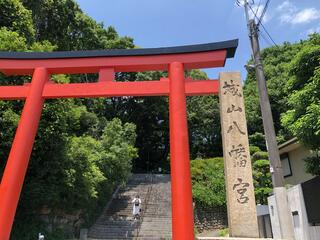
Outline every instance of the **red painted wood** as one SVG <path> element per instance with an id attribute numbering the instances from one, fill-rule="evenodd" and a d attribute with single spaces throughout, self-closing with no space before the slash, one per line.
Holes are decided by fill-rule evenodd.
<path id="1" fill-rule="evenodd" d="M 85 83 L 63 84 L 48 83 L 44 86 L 44 90 L 42 94 L 43 98 L 86 98 L 90 97 L 94 98 L 99 97 L 133 96 L 169 96 L 169 81 L 165 80 L 153 81 L 129 82 L 111 82 Z M 188 96 L 218 94 L 218 80 L 185 80 L 186 93 Z M 7 100 L 12 100 L 25 99 L 30 88 L 30 84 L 22 86 L 0 86 L 0 99 Z"/>
<path id="2" fill-rule="evenodd" d="M 174 240 L 194 240 L 194 224 L 192 198 L 190 164 L 189 153 L 188 130 L 187 123 L 186 100 L 184 70 L 182 63 L 175 62 L 170 65 L 169 73 L 170 83 L 169 108 L 170 136 L 170 150 L 171 172 L 172 214 L 172 232 Z"/>
<path id="3" fill-rule="evenodd" d="M 201 52 L 182 54 L 161 55 L 147 56 L 133 56 L 111 57 L 82 58 L 68 59 L 48 59 L 26 60 L 0 59 L 0 71 L 8 75 L 28 75 L 32 74 L 34 69 L 38 67 L 43 67 L 47 69 L 50 74 L 65 74 L 88 73 L 98 73 L 103 68 L 114 68 L 115 72 L 133 72 L 159 70 L 168 70 L 168 67 L 171 62 L 178 61 L 184 64 L 185 69 L 192 69 L 216 67 L 223 67 L 225 63 L 227 51 L 225 50 L 218 50 L 220 51 Z"/>
<path id="4" fill-rule="evenodd" d="M 23 85 L 25 86 L 0 86 L 0 99 L 5 100 L 17 100 L 24 99 L 26 98 L 30 87 L 27 85 Z"/>
<path id="5" fill-rule="evenodd" d="M 44 102 L 44 98 L 42 98 L 42 92 L 46 81 L 48 81 L 48 76 L 47 71 L 43 68 L 39 68 L 35 70 L 30 88 L 22 113 L 21 117 L 14 139 L 2 179 L 0 189 L 0 240 L 9 240 L 12 226 L 23 183 L 32 149 L 38 126 Z"/>
<path id="6" fill-rule="evenodd" d="M 115 73 L 113 68 L 103 68 L 101 69 L 100 69 L 99 73 L 99 77 L 98 82 L 114 81 L 115 77 Z"/>

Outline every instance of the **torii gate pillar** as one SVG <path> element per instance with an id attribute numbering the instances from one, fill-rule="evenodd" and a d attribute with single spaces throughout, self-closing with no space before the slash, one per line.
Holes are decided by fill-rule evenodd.
<path id="1" fill-rule="evenodd" d="M 31 85 L 30 90 L 26 99 L 19 124 L 15 135 L 1 183 L 0 192 L 0 239 L 9 239 L 13 221 L 18 203 L 20 194 L 23 184 L 28 165 L 39 123 L 43 106 L 45 100 L 42 96 L 42 94 L 45 84 L 48 80 L 48 74 L 46 69 L 42 68 L 37 68 L 34 72 Z"/>
<path id="2" fill-rule="evenodd" d="M 178 62 L 170 63 L 169 72 L 170 89 L 169 100 L 169 111 L 170 133 L 170 149 L 171 171 L 171 182 L 172 204 L 172 213 L 173 239 L 194 240 L 194 230 L 192 196 L 191 185 L 190 163 L 189 154 L 188 129 L 187 124 L 186 99 L 184 69 L 183 64 Z"/>

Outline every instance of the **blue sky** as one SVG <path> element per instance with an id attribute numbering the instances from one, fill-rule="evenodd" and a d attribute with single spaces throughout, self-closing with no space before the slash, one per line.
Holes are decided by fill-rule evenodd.
<path id="1" fill-rule="evenodd" d="M 234 0 L 76 0 L 84 12 L 99 22 L 103 22 L 105 26 L 113 25 L 121 36 L 127 35 L 134 38 L 135 44 L 143 48 L 158 47 L 162 47 L 203 43 L 227 40 L 237 38 L 239 39 L 239 45 L 235 58 L 228 60 L 225 68 L 206 70 L 210 78 L 217 78 L 219 71 L 241 71 L 243 79 L 245 76 L 246 72 L 243 66 L 250 57 L 251 50 L 247 32 L 244 13 L 244 9 L 236 5 Z M 263 21 L 264 25 L 276 43 L 281 45 L 284 41 L 295 42 L 307 38 L 308 34 L 312 32 L 320 32 L 320 0 L 271 0 L 267 11 Z M 257 12 L 259 17 L 266 0 L 261 0 L 260 8 L 258 8 L 260 0 L 255 0 L 255 4 L 251 6 Z M 261 37 L 261 48 L 271 46 Z"/>

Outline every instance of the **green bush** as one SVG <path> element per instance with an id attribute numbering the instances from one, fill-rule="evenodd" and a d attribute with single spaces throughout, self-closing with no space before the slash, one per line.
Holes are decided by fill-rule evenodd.
<path id="1" fill-rule="evenodd" d="M 268 153 L 266 152 L 258 151 L 260 152 L 255 152 L 252 157 L 252 162 L 253 178 L 254 182 L 255 192 L 256 203 L 259 204 L 267 204 L 267 198 L 272 191 L 272 183 L 270 171 L 270 164 L 268 158 Z"/>
<path id="2" fill-rule="evenodd" d="M 254 146 L 250 145 L 249 149 L 251 157 L 254 153 L 259 152 L 261 152 L 261 149 L 259 147 L 252 145 Z"/>
<path id="3" fill-rule="evenodd" d="M 204 159 L 200 159 L 192 160 L 191 164 L 192 186 L 193 198 L 196 204 L 205 207 L 214 207 L 221 206 L 225 205 L 226 201 L 225 189 L 224 170 L 223 158 L 219 157 L 220 158 Z"/>
<path id="4" fill-rule="evenodd" d="M 229 235 L 229 230 L 230 229 L 227 228 L 219 230 L 218 234 L 219 234 L 220 237 L 225 237 Z"/>

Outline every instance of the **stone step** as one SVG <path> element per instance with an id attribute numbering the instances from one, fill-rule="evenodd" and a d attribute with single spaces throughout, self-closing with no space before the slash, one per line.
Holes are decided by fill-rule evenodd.
<path id="1" fill-rule="evenodd" d="M 117 221 L 107 221 L 107 222 L 103 224 L 97 223 L 92 227 L 97 228 L 103 228 L 107 226 L 115 226 L 123 228 L 124 227 L 129 227 L 136 226 L 140 223 L 142 222 L 134 221 L 136 222 L 132 221 L 125 221 L 121 222 Z"/>
<path id="2" fill-rule="evenodd" d="M 126 186 L 120 190 L 118 196 L 112 200 L 111 204 L 107 210 L 105 210 L 95 224 L 90 228 L 88 237 L 92 240 L 95 239 L 146 239 L 150 240 L 155 239 L 171 239 L 171 208 L 170 175 L 154 175 L 152 180 L 151 175 L 141 174 L 131 176 Z M 141 221 L 132 221 L 132 205 L 131 200 L 135 195 L 139 195 L 142 201 L 142 216 Z"/>

